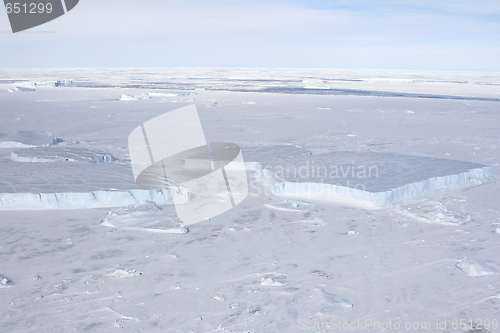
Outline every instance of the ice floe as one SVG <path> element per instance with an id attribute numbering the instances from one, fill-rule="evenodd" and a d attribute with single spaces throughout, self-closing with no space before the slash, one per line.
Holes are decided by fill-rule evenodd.
<path id="1" fill-rule="evenodd" d="M 152 232 L 163 233 L 183 234 L 188 232 L 187 228 L 183 226 L 181 221 L 174 215 L 165 214 L 162 210 L 158 208 L 154 202 L 144 201 L 129 206 L 125 208 L 121 208 L 110 211 L 107 217 L 105 217 L 101 223 L 104 226 L 129 230 L 140 230 Z"/>

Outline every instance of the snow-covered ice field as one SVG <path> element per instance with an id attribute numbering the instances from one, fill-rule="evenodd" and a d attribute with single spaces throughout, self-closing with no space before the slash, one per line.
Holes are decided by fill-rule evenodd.
<path id="1" fill-rule="evenodd" d="M 134 69 L 0 70 L 0 332 L 451 332 L 497 332 L 500 324 L 500 181 L 500 73 L 407 71 L 303 70 L 157 69 Z M 171 203 L 174 197 L 190 199 L 182 189 L 159 192 L 139 189 L 134 183 L 126 139 L 134 128 L 159 115 L 195 103 L 208 142 L 233 142 L 240 146 L 248 169 L 249 195 L 239 206 L 210 220 L 184 227 Z M 300 185 L 321 183 L 364 192 L 348 196 L 307 189 Z M 379 194 L 393 191 L 392 200 L 381 201 Z"/>

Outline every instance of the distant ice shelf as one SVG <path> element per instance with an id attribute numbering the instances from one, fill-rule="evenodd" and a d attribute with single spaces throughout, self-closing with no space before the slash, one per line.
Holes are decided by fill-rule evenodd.
<path id="1" fill-rule="evenodd" d="M 56 147 L 49 147 L 29 148 L 11 152 L 11 159 L 17 162 L 35 163 L 40 162 L 44 163 L 55 162 L 77 162 L 100 163 L 110 163 L 116 160 L 112 154 L 104 152 L 80 148 Z"/>

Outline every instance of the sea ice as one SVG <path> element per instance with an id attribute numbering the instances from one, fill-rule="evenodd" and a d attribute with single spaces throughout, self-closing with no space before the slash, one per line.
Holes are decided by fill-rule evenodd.
<path id="1" fill-rule="evenodd" d="M 141 231 L 165 221 L 153 212 L 134 210 L 108 218 L 116 227 L 103 227 L 99 223 L 112 208 L 64 210 L 58 208 L 83 208 L 133 204 L 139 200 L 155 201 L 164 216 L 171 217 L 159 202 L 172 203 L 170 191 L 163 192 L 138 190 L 128 163 L 19 163 L 9 158 L 12 150 L 0 150 L 0 207 L 0 272 L 15 282 L 1 279 L 0 331 L 107 332 L 122 326 L 125 332 L 221 332 L 298 332 L 298 321 L 341 319 L 349 323 L 367 318 L 381 322 L 447 321 L 448 327 L 455 318 L 494 318 L 498 311 L 499 293 L 496 273 L 474 279 L 465 273 L 494 272 L 495 264 L 458 262 L 450 259 L 468 256 L 487 262 L 498 261 L 498 209 L 499 182 L 492 180 L 479 187 L 433 193 L 430 197 L 403 203 L 398 207 L 364 210 L 329 202 L 289 196 L 251 195 L 234 210 L 192 227 L 188 234 L 174 235 Z M 237 142 L 241 147 L 253 147 L 242 153 L 253 177 L 260 162 L 263 175 L 278 184 L 292 182 L 264 168 L 274 160 L 276 164 L 298 169 L 301 159 L 318 162 L 320 154 L 341 150 L 379 167 L 380 184 L 403 181 L 406 191 L 395 193 L 393 199 L 422 194 L 438 182 L 446 188 L 462 183 L 475 184 L 474 177 L 482 175 L 465 169 L 437 174 L 452 163 L 407 163 L 399 168 L 395 158 L 394 177 L 383 177 L 387 159 L 377 160 L 381 153 L 402 153 L 417 156 L 442 157 L 490 165 L 499 162 L 497 101 L 358 96 L 348 89 L 441 94 L 498 98 L 499 74 L 445 74 L 462 78 L 469 83 L 446 84 L 428 81 L 439 75 L 417 72 L 407 75 L 408 84 L 379 85 L 376 80 L 387 73 L 365 74 L 357 81 L 333 81 L 335 75 L 344 80 L 358 74 L 318 71 L 309 76 L 328 79 L 330 85 L 345 89 L 336 96 L 327 91 L 306 90 L 310 95 L 257 92 L 220 92 L 212 89 L 260 89 L 267 86 L 294 86 L 305 73 L 261 71 L 262 81 L 226 80 L 230 70 L 215 73 L 205 70 L 163 69 L 134 72 L 100 69 L 88 75 L 79 71 L 27 71 L 5 70 L 0 102 L 2 133 L 28 129 L 50 130 L 83 143 L 79 147 L 112 152 L 125 162 L 128 131 L 143 120 L 165 112 L 183 98 L 160 97 L 140 102 L 109 102 L 123 93 L 135 95 L 152 90 L 208 88 L 199 91 L 200 113 L 209 140 Z M 59 75 L 79 77 L 80 83 L 104 88 L 41 88 L 30 94 L 8 94 L 6 88 L 26 76 L 42 82 Z M 352 160 L 331 153 L 323 162 L 352 171 Z M 425 220 L 414 221 L 394 211 L 401 208 Z M 413 165 L 423 180 L 405 178 Z M 216 109 L 203 106 L 210 99 L 221 103 Z M 310 162 L 308 182 L 315 183 Z M 49 143 L 52 137 L 46 136 L 37 146 Z M 256 101 L 258 105 L 242 105 L 244 101 Z M 318 218 L 328 224 L 317 228 Z M 471 333 L 488 332 L 469 327 Z M 131 90 L 137 79 L 140 90 Z M 246 80 L 249 72 L 239 71 Z M 334 111 L 317 109 L 330 106 Z"/>

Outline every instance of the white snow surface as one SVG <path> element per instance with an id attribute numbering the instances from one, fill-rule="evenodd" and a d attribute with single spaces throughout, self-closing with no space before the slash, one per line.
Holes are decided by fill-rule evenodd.
<path id="1" fill-rule="evenodd" d="M 500 317 L 499 246 L 500 142 L 500 74 L 423 71 L 290 70 L 266 69 L 148 69 L 22 70 L 1 70 L 0 96 L 0 193 L 0 284 L 0 332 L 313 332 L 345 332 L 332 326 L 314 329 L 320 323 L 372 321 L 416 325 L 420 328 L 404 332 L 498 332 L 492 324 Z M 189 190 L 149 191 L 136 188 L 128 159 L 127 137 L 136 126 L 163 113 L 195 103 L 208 142 L 233 142 L 242 147 L 250 187 L 248 197 L 235 208 L 206 222 L 190 225 L 188 233 L 172 233 L 183 230 L 172 205 L 172 193 L 188 201 Z M 366 195 L 380 196 L 382 186 L 413 187 L 357 204 L 361 199 L 329 200 L 292 189 L 293 180 L 278 176 L 275 165 L 302 166 L 304 161 L 328 161 L 328 165 L 353 165 L 332 157 L 355 152 L 354 156 L 411 156 L 416 163 L 394 162 L 394 177 L 385 177 L 381 167 L 380 178 L 365 182 Z M 110 163 L 89 163 L 85 160 L 45 163 L 29 163 L 12 160 L 12 153 L 35 157 L 31 149 L 63 149 L 56 156 L 88 156 L 82 152 L 107 152 L 117 159 Z M 135 96 L 154 89 L 168 94 L 191 93 L 194 101 L 184 101 L 173 95 L 135 103 L 125 103 L 116 99 L 122 95 Z M 74 82 L 66 84 L 39 84 L 30 94 L 8 93 L 7 89 L 24 82 Z M 371 326 L 353 331 L 375 333 L 392 331 Z M 475 325 L 456 330 L 450 323 L 462 320 Z M 346 186 L 338 179 L 330 180 L 326 186 Z M 317 184 L 317 177 L 310 175 L 302 183 Z M 480 319 L 490 327 L 476 329 Z M 257 168 L 273 167 L 267 175 Z M 436 324 L 446 321 L 446 328 L 436 329 Z M 275 185 L 286 192 L 272 192 Z M 430 322 L 431 330 L 421 327 Z"/>

